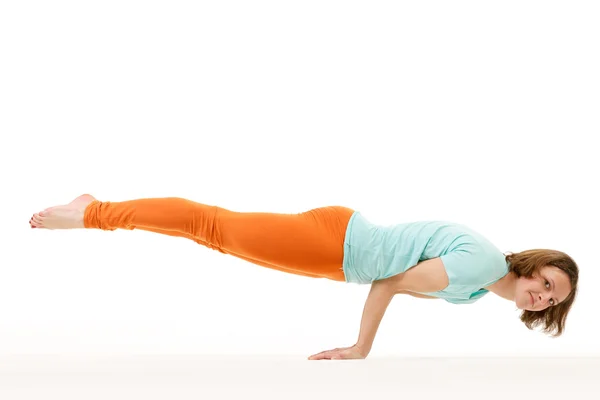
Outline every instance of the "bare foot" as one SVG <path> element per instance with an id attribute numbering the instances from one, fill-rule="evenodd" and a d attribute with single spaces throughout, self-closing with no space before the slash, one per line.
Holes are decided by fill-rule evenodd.
<path id="1" fill-rule="evenodd" d="M 85 209 L 92 201 L 97 200 L 87 193 L 76 198 L 68 204 L 51 207 L 33 215 L 29 222 L 32 228 L 59 229 L 67 229 L 84 228 L 83 218 Z"/>

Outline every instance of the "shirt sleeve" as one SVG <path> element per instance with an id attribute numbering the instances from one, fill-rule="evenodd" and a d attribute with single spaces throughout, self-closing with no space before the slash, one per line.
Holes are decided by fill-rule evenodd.
<path id="1" fill-rule="evenodd" d="M 460 293 L 480 290 L 481 286 L 489 282 L 495 274 L 495 268 L 489 257 L 486 257 L 485 251 L 472 244 L 467 244 L 445 254 L 440 257 L 445 267 L 449 280 L 449 284 L 445 291 Z"/>

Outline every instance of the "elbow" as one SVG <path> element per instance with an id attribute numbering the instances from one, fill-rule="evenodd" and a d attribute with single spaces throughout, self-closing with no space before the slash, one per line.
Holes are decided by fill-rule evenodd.
<path id="1" fill-rule="evenodd" d="M 392 296 L 403 293 L 404 291 L 399 284 L 396 279 L 391 279 L 396 277 L 386 278 L 387 279 L 376 280 L 372 282 L 372 288 L 376 289 L 383 292 L 387 293 Z"/>
<path id="2" fill-rule="evenodd" d="M 407 288 L 405 287 L 404 278 L 404 273 L 400 273 L 390 277 L 378 280 L 372 282 L 373 285 L 377 285 L 388 290 L 394 294 L 401 294 L 405 292 Z"/>

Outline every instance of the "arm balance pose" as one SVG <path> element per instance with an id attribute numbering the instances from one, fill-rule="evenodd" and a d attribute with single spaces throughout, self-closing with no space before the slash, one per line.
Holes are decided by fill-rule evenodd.
<path id="1" fill-rule="evenodd" d="M 372 284 L 365 304 L 357 342 L 353 346 L 326 351 L 313 355 L 308 359 L 346 359 L 367 357 L 386 309 L 396 294 L 406 294 L 421 298 L 442 299 L 455 304 L 473 303 L 490 292 L 515 303 L 522 311 L 520 319 L 530 329 L 542 324 L 545 332 L 558 336 L 563 333 L 566 319 L 577 293 L 578 265 L 566 254 L 557 250 L 535 249 L 505 255 L 483 236 L 463 225 L 444 221 L 422 221 L 385 226 L 375 225 L 364 218 L 360 212 L 341 206 L 328 206 L 293 214 L 254 212 L 238 212 L 177 197 L 141 199 L 117 202 L 102 202 L 87 194 L 78 197 L 67 204 L 51 207 L 33 215 L 30 221 L 31 228 L 54 229 L 75 229 L 130 230 L 137 229 L 186 238 L 216 251 L 234 256 L 257 265 L 299 275 L 358 284 Z"/>

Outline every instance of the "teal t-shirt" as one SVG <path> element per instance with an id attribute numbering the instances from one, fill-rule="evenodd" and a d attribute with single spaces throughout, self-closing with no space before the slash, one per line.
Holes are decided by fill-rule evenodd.
<path id="1" fill-rule="evenodd" d="M 509 266 L 503 253 L 482 235 L 463 225 L 446 221 L 422 221 L 383 226 L 374 224 L 364 218 L 357 210 L 352 216 L 347 227 L 344 245 L 343 269 L 348 283 L 364 284 L 393 276 L 406 271 L 421 261 L 438 257 L 443 261 L 449 280 L 449 285 L 441 291 L 422 293 L 426 295 L 442 298 L 451 303 L 460 304 L 473 303 L 489 292 L 483 288 L 495 282 L 507 274 Z"/>

